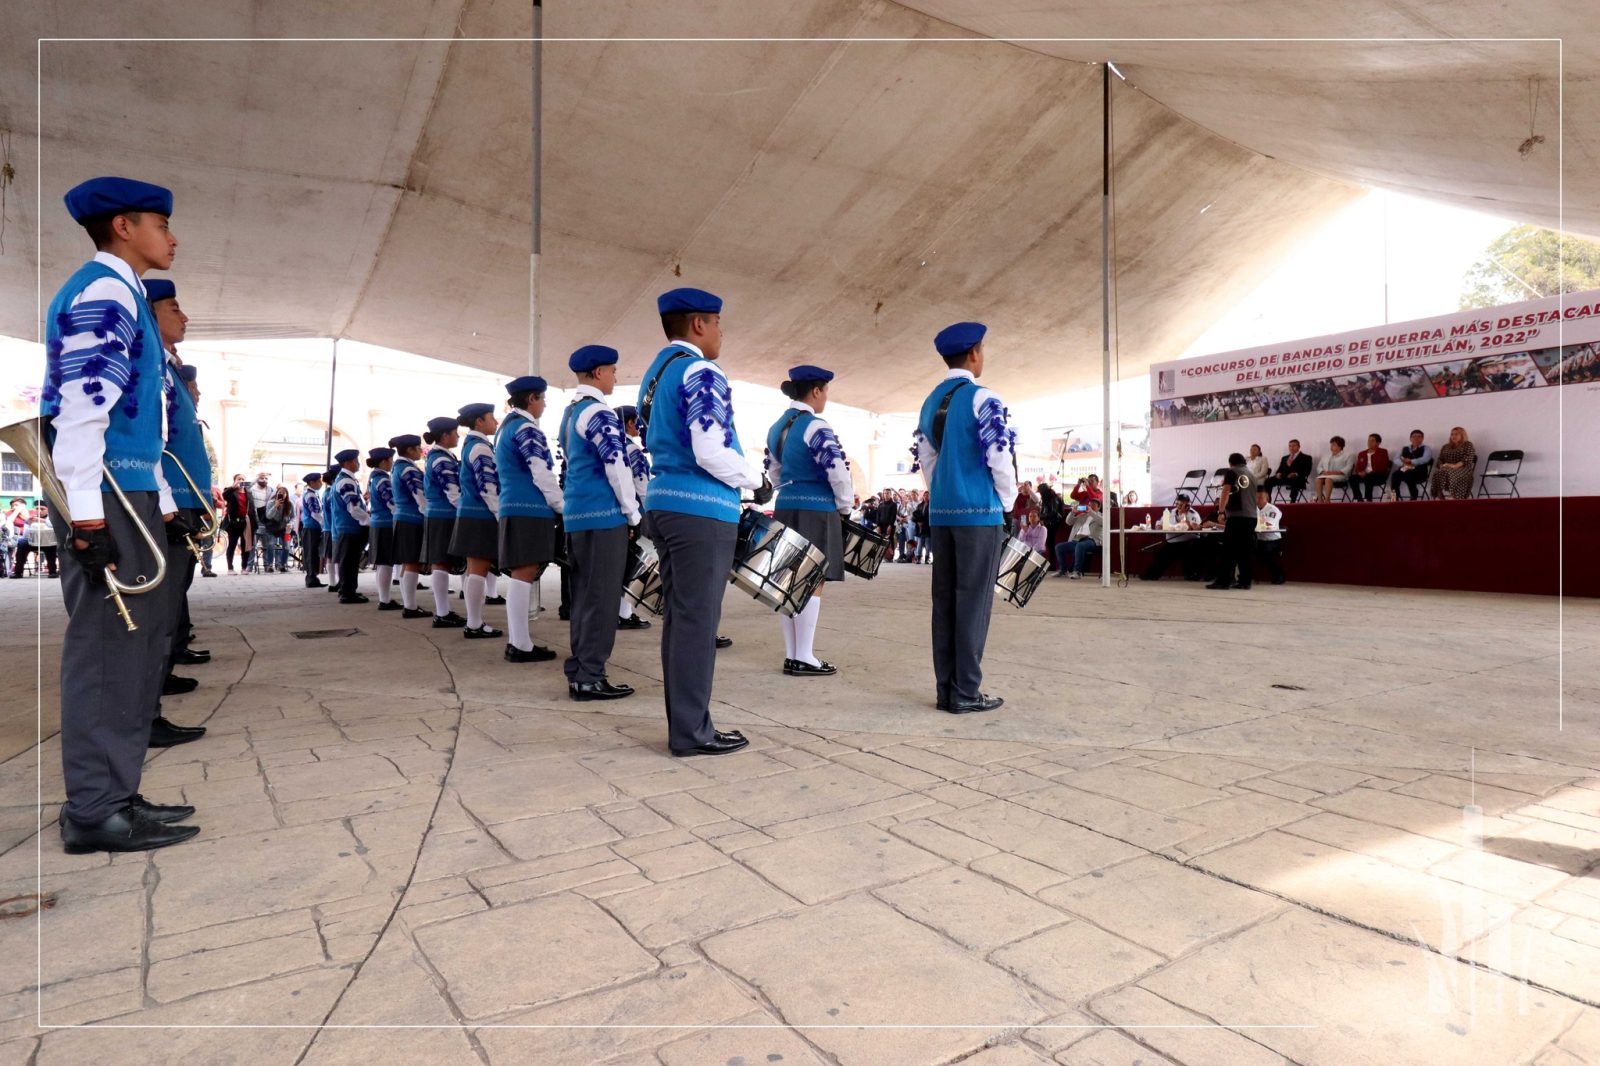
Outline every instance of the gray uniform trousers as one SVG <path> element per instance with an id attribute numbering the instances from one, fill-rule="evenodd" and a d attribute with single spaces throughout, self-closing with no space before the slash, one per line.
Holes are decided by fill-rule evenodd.
<path id="1" fill-rule="evenodd" d="M 572 597 L 570 605 L 570 645 L 572 654 L 565 660 L 564 669 L 569 683 L 595 683 L 605 679 L 607 662 L 613 650 L 617 631 L 618 613 L 628 556 L 629 535 L 627 525 L 607 529 L 574 531 L 567 534 L 569 566 L 572 579 Z"/>
<path id="2" fill-rule="evenodd" d="M 935 526 L 931 528 L 933 558 L 932 589 L 932 649 L 938 699 L 972 700 L 980 696 L 982 676 L 981 663 L 991 616 L 994 594 L 993 588 L 1003 546 L 1002 526 Z"/>
<path id="3" fill-rule="evenodd" d="M 169 594 L 174 606 L 172 627 L 168 635 L 168 657 L 162 681 L 173 672 L 173 658 L 188 646 L 187 636 L 191 621 L 188 600 L 188 594 L 194 579 L 197 562 L 186 541 L 180 541 L 175 544 L 169 543 L 167 552 L 168 578 L 164 585 L 171 584 Z M 204 511 L 180 508 L 180 515 L 188 519 L 192 526 L 198 528 L 205 520 Z"/>
<path id="4" fill-rule="evenodd" d="M 716 639 L 724 596 L 737 541 L 738 524 L 668 511 L 652 511 L 647 514 L 645 531 L 653 541 L 659 558 L 664 597 L 661 652 L 670 748 L 681 750 L 711 742 L 715 733 L 709 709 L 716 658 Z"/>
<path id="5" fill-rule="evenodd" d="M 167 645 L 161 640 L 161 620 L 170 607 L 159 590 L 123 598 L 139 629 L 129 632 L 107 596 L 105 583 L 90 578 L 71 549 L 71 531 L 56 513 L 51 518 L 61 544 L 61 588 L 68 617 L 61 662 L 61 746 L 68 816 L 81 823 L 97 823 L 122 808 L 138 789 L 155 706 L 165 666 Z M 153 576 L 154 566 L 141 537 L 116 499 L 107 493 L 105 518 L 119 554 L 119 580 L 132 584 L 137 573 Z M 164 544 L 163 524 L 157 492 L 128 492 L 127 496 L 139 520 Z"/>

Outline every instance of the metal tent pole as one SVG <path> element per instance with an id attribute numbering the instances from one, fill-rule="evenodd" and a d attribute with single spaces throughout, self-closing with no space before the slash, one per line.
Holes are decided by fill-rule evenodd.
<path id="1" fill-rule="evenodd" d="M 337 358 L 339 338 L 335 337 L 332 341 L 332 356 L 330 373 L 329 403 L 326 438 L 325 468 L 332 465 L 332 448 L 334 429 L 334 409 L 337 374 Z"/>
<path id="2" fill-rule="evenodd" d="M 541 247 L 542 71 L 542 0 L 533 0 L 533 52 L 531 78 L 531 242 L 529 292 L 529 339 L 528 368 L 530 374 L 538 374 L 541 366 L 540 335 L 541 303 L 539 293 L 539 266 Z"/>
<path id="3" fill-rule="evenodd" d="M 1112 66 L 1108 60 L 1103 67 L 1102 224 L 1102 327 L 1103 352 L 1102 457 L 1101 488 L 1103 494 L 1102 521 L 1101 584 L 1110 588 L 1112 571 L 1111 560 L 1112 537 L 1108 532 L 1116 521 L 1113 508 L 1109 506 L 1111 486 L 1112 408 L 1111 293 L 1110 214 L 1111 210 L 1111 136 L 1112 128 L 1111 91 Z"/>

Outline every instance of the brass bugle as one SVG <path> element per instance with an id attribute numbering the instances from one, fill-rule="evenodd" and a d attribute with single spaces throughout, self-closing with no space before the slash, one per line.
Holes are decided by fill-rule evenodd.
<path id="1" fill-rule="evenodd" d="M 189 486 L 194 495 L 201 501 L 201 508 L 206 514 L 206 524 L 193 534 L 185 534 L 185 541 L 197 563 L 203 563 L 203 553 L 199 541 L 214 539 L 220 529 L 220 523 L 216 511 L 207 494 L 202 492 L 180 459 L 171 450 L 164 450 L 163 455 L 170 459 Z"/>
<path id="2" fill-rule="evenodd" d="M 40 481 L 44 495 L 70 531 L 72 519 L 66 503 L 66 493 L 58 478 L 49 452 L 44 445 L 43 418 L 35 417 L 0 427 L 0 441 L 7 445 Z M 141 535 L 155 561 L 155 574 L 146 580 L 142 575 L 132 583 L 120 582 L 109 567 L 104 574 L 109 597 L 130 633 L 138 628 L 124 602 L 123 596 L 149 593 L 160 585 L 166 574 L 165 550 L 141 520 L 109 470 L 105 470 L 104 476 L 118 502 L 130 518 L 131 524 Z"/>

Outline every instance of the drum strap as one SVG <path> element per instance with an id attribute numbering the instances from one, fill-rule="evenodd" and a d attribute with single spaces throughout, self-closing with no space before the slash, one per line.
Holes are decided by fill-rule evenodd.
<path id="1" fill-rule="evenodd" d="M 931 429 L 933 442 L 936 451 L 942 451 L 942 442 L 949 409 L 955 394 L 971 382 L 962 380 L 955 383 L 944 395 L 934 416 Z"/>
<path id="2" fill-rule="evenodd" d="M 775 459 L 781 466 L 785 450 L 787 437 L 794 424 L 803 412 L 795 411 L 790 411 L 778 435 Z"/>
<path id="3" fill-rule="evenodd" d="M 641 431 L 641 444 L 646 443 L 646 434 L 652 411 L 656 390 L 667 369 L 678 360 L 692 357 L 692 353 L 684 350 L 677 351 L 665 362 L 644 391 L 640 400 L 638 421 Z"/>

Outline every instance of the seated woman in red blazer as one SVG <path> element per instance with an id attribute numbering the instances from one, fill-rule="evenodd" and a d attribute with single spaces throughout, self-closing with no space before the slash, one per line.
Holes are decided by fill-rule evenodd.
<path id="1" fill-rule="evenodd" d="M 1389 453 L 1381 444 L 1381 435 L 1374 433 L 1367 437 L 1367 448 L 1357 455 L 1353 472 L 1349 480 L 1349 491 L 1355 500 L 1373 501 L 1376 488 L 1382 486 L 1387 479 L 1391 464 Z"/>

